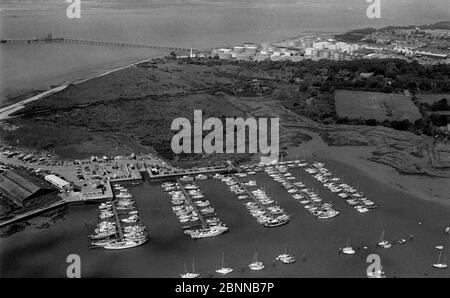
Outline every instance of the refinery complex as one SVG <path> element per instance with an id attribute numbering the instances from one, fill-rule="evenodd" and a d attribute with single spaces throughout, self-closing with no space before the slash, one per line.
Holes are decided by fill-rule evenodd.
<path id="1" fill-rule="evenodd" d="M 309 36 L 286 40 L 281 42 L 255 44 L 257 43 L 246 43 L 229 47 L 214 49 L 211 52 L 211 57 L 226 60 L 255 61 L 261 61 L 268 60 L 277 61 L 286 60 L 295 62 L 309 59 L 314 60 L 329 59 L 339 61 L 365 58 L 369 59 L 378 58 L 399 58 L 409 60 L 417 60 L 422 63 L 433 64 L 450 63 L 450 57 L 448 53 L 444 54 L 433 53 L 421 50 L 406 49 L 403 45 L 392 44 L 392 45 L 365 43 L 361 42 L 357 43 L 349 43 L 337 40 L 333 38 L 314 36 Z"/>

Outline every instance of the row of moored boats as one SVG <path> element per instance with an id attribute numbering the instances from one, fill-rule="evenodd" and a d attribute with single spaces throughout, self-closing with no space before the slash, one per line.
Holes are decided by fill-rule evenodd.
<path id="1" fill-rule="evenodd" d="M 286 224 L 290 221 L 290 216 L 286 214 L 284 210 L 278 205 L 277 205 L 275 200 L 262 189 L 258 188 L 255 180 L 250 180 L 246 182 L 241 182 L 237 177 L 245 177 L 243 173 L 239 173 L 232 176 L 215 177 L 219 178 L 226 183 L 230 191 L 236 194 L 239 200 L 243 201 L 244 206 L 252 216 L 256 218 L 257 222 L 267 227 L 274 227 Z"/>
<path id="2" fill-rule="evenodd" d="M 265 267 L 264 263 L 259 259 L 258 252 L 255 252 L 251 261 L 248 266 L 249 269 L 253 271 L 262 271 Z M 285 250 L 284 252 L 276 257 L 275 260 L 280 262 L 284 264 L 291 264 L 296 262 L 295 258 Z M 221 275 L 226 275 L 234 271 L 234 269 L 230 267 L 226 267 L 224 264 L 224 253 L 222 256 L 219 268 L 215 272 Z M 192 267 L 192 271 L 187 271 L 185 263 L 185 272 L 182 274 L 180 274 L 181 278 L 196 278 L 200 277 L 200 273 L 196 272 L 195 267 L 195 263 L 193 260 Z"/>
<path id="3" fill-rule="evenodd" d="M 366 197 L 363 193 L 359 191 L 354 187 L 342 182 L 341 178 L 334 176 L 329 169 L 325 168 L 324 163 L 315 162 L 311 164 L 303 163 L 299 166 L 305 167 L 305 171 L 312 175 L 315 179 L 322 183 L 324 187 L 328 188 L 331 192 L 335 194 L 342 199 L 346 201 L 347 204 L 354 207 L 355 210 L 360 213 L 364 213 L 369 212 L 370 209 L 375 209 L 379 206 Z"/>
<path id="4" fill-rule="evenodd" d="M 94 247 L 103 247 L 106 249 L 124 249 L 138 246 L 143 244 L 148 241 L 149 237 L 147 230 L 141 219 L 135 203 L 130 192 L 124 187 L 118 184 L 114 184 L 115 200 L 101 203 L 98 208 L 98 222 L 94 231 L 94 234 L 90 235 L 91 243 Z"/>
<path id="5" fill-rule="evenodd" d="M 180 222 L 185 225 L 185 234 L 190 236 L 193 239 L 206 238 L 216 236 L 228 231 L 228 227 L 221 221 L 216 212 L 215 208 L 212 207 L 210 202 L 194 181 L 192 177 L 186 176 L 179 179 L 179 182 L 165 182 L 160 186 L 170 195 L 172 207 L 172 210 L 178 218 Z M 200 179 L 204 179 L 202 176 Z"/>
<path id="6" fill-rule="evenodd" d="M 273 166 L 269 166 L 265 168 L 266 173 L 275 181 L 281 184 L 292 197 L 300 203 L 307 210 L 316 217 L 320 219 L 327 219 L 335 217 L 339 215 L 339 211 L 335 210 L 332 203 L 325 203 L 315 190 L 306 187 L 304 183 L 300 181 L 290 173 L 288 172 L 289 168 L 297 167 L 301 161 L 283 164 L 278 164 Z"/>

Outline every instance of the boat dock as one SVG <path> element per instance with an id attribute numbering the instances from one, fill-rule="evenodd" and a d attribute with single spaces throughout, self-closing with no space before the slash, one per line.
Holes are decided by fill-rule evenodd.
<path id="1" fill-rule="evenodd" d="M 219 167 L 215 166 L 217 167 L 207 167 L 193 170 L 189 171 L 185 170 L 175 171 L 167 173 L 166 172 L 158 174 L 153 174 L 151 170 L 152 169 L 147 168 L 148 175 L 151 180 L 156 179 L 164 179 L 175 178 L 179 177 L 196 175 L 201 174 L 225 173 L 235 171 L 235 169 L 230 169 L 230 167 Z"/>
<path id="2" fill-rule="evenodd" d="M 123 241 L 124 239 L 123 231 L 122 227 L 118 213 L 115 203 L 113 201 L 112 207 L 114 215 L 114 216 L 116 223 L 116 227 L 118 231 L 120 241 Z"/>
<path id="3" fill-rule="evenodd" d="M 191 197 L 184 187 L 182 183 L 179 179 L 177 179 L 177 183 L 178 183 L 189 205 L 193 207 L 199 218 L 201 222 L 202 228 L 204 229 L 208 228 L 209 225 L 207 224 L 203 214 L 200 212 L 198 208 L 194 203 Z"/>
<path id="4" fill-rule="evenodd" d="M 244 185 L 241 181 L 236 178 L 235 179 L 235 180 L 239 186 L 241 188 L 245 190 L 246 194 L 247 195 L 261 208 L 267 213 L 269 213 L 269 212 L 265 206 L 258 200 L 248 188 L 248 186 Z M 253 187 L 258 187 L 256 186 L 255 186 Z"/>

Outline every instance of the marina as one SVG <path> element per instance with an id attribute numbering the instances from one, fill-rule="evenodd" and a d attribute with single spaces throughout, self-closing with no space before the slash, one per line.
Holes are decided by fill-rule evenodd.
<path id="1" fill-rule="evenodd" d="M 448 0 L 414 1 L 349 0 L 345 1 L 225 1 L 148 1 L 139 0 L 65 1 L 5 0 L 1 7 L 0 67 L 6 75 L 0 78 L 0 278 L 147 278 L 153 296 L 214 296 L 218 293 L 272 296 L 298 292 L 302 278 L 450 278 L 448 259 L 450 251 L 450 26 Z"/>
<path id="2" fill-rule="evenodd" d="M 309 277 L 313 276 L 330 277 L 367 277 L 365 256 L 373 253 L 380 254 L 385 277 L 404 276 L 414 272 L 416 276 L 448 276 L 448 270 L 435 268 L 433 264 L 445 263 L 449 238 L 445 229 L 448 225 L 448 210 L 421 200 L 416 200 L 388 187 L 383 187 L 359 173 L 338 164 L 326 162 L 336 175 L 351 172 L 356 182 L 368 193 L 376 193 L 382 207 L 375 213 L 370 212 L 360 217 L 342 200 L 337 200 L 335 195 L 327 190 L 319 193 L 324 201 L 336 200 L 335 206 L 342 214 L 329 221 L 318 221 L 309 216 L 305 216 L 304 210 L 286 189 L 264 172 L 264 167 L 253 166 L 242 168 L 245 177 L 231 176 L 244 186 L 252 180 L 256 181 L 257 188 L 264 186 L 265 191 L 283 209 L 288 211 L 292 219 L 290 224 L 281 226 L 276 229 L 255 229 L 255 218 L 248 215 L 248 210 L 242 207 L 243 200 L 236 199 L 239 195 L 229 191 L 229 186 L 220 179 L 198 179 L 182 182 L 183 186 L 195 184 L 205 197 L 191 201 L 208 200 L 220 214 L 230 231 L 220 237 L 211 237 L 204 241 L 192 241 L 180 232 L 179 218 L 169 215 L 171 211 L 167 207 L 168 193 L 161 187 L 161 183 L 145 181 L 141 183 L 124 186 L 128 191 L 121 191 L 113 184 L 116 202 L 118 193 L 124 200 L 130 193 L 141 220 L 152 225 L 151 240 L 140 246 L 114 254 L 114 274 L 108 270 L 98 272 L 86 267 L 86 276 L 112 276 L 118 274 L 136 277 L 180 277 L 180 273 L 197 273 L 202 277 Z M 76 252 L 87 262 L 94 264 L 111 259 L 110 250 L 91 250 L 86 244 L 83 222 L 85 214 L 92 214 L 85 227 L 90 233 L 97 228 L 98 221 L 92 219 L 99 214 L 99 205 L 71 205 L 65 220 L 39 232 L 35 237 L 29 233 L 35 229 L 32 224 L 24 231 L 4 239 L 5 256 L 11 254 L 16 242 L 43 242 L 55 235 L 63 241 L 48 250 L 50 254 L 66 258 L 66 254 Z M 300 167 L 292 165 L 288 170 L 311 189 L 319 182 Z M 382 230 L 386 230 L 384 239 L 393 245 L 390 249 L 377 247 Z M 42 276 L 61 276 L 57 265 L 42 272 Z M 130 218 L 132 211 L 116 210 L 119 220 Z M 30 253 L 33 258 L 48 259 L 44 252 L 31 249 Z M 251 270 L 249 264 L 262 261 L 264 270 Z M 406 199 L 411 207 L 406 213 L 401 207 Z M 226 275 L 215 271 L 223 268 L 234 269 Z M 439 261 L 435 246 L 442 246 L 442 255 Z M 103 220 L 118 224 L 115 215 Z M 424 205 L 431 210 L 432 216 L 423 213 Z M 221 253 L 225 253 L 224 265 L 219 265 Z M 6 274 L 12 275 L 6 260 Z M 200 219 L 195 229 L 203 229 Z M 191 269 L 191 261 L 195 257 L 195 269 Z M 122 229 L 130 224 L 120 221 Z M 407 239 L 403 245 L 396 242 L 402 239 Z M 25 270 L 22 274 L 27 275 L 27 266 L 23 263 Z M 414 234 L 413 242 L 406 236 Z M 389 210 L 401 210 L 394 214 Z M 289 251 L 283 250 L 283 246 L 289 247 Z M 254 187 L 246 186 L 250 192 Z M 134 268 L 132 272 L 128 270 L 130 266 Z M 417 258 L 418 253 L 424 257 Z M 184 263 L 188 265 L 185 272 Z M 306 161 L 311 164 L 315 161 Z"/>

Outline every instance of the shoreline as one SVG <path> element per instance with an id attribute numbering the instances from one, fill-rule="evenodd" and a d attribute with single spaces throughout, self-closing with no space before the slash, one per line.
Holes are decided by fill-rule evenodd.
<path id="1" fill-rule="evenodd" d="M 151 58 L 137 61 L 123 66 L 114 68 L 93 76 L 87 76 L 86 78 L 76 79 L 66 79 L 62 82 L 53 84 L 52 86 L 45 88 L 39 88 L 19 91 L 13 96 L 5 98 L 4 102 L 0 104 L 0 121 L 8 119 L 10 114 L 23 108 L 23 104 L 44 98 L 49 95 L 62 91 L 69 86 L 78 84 L 116 72 L 136 65 L 137 64 L 150 61 L 157 58 L 163 58 L 158 54 L 157 54 Z M 323 37 L 326 36 L 332 36 L 344 32 L 328 31 L 320 31 L 308 30 L 294 36 L 285 37 L 279 40 L 269 41 L 265 41 L 272 45 L 285 42 L 286 40 L 303 38 L 313 36 Z M 23 100 L 14 101 L 14 98 L 19 98 L 17 97 L 28 97 Z M 13 108 L 13 105 L 15 109 L 11 112 L 7 111 Z M 75 77 L 79 74 L 74 72 L 73 76 Z M 99 66 L 98 69 L 102 69 L 106 67 Z M 266 43 L 262 41 L 257 43 Z M 29 98 L 30 94 L 34 94 Z M 11 104 L 7 102 L 11 100 Z"/>
<path id="2" fill-rule="evenodd" d="M 107 71 L 90 77 L 75 80 L 71 82 L 48 89 L 45 91 L 31 97 L 10 104 L 2 107 L 0 107 L 0 121 L 7 120 L 11 114 L 20 110 L 24 108 L 27 103 L 42 99 L 50 95 L 60 92 L 64 90 L 71 85 L 75 85 L 89 81 L 112 73 L 118 71 L 132 67 L 138 64 L 150 61 L 154 59 L 159 58 L 159 55 L 151 58 L 142 60 L 116 68 Z M 34 92 L 30 91 L 26 93 Z"/>

